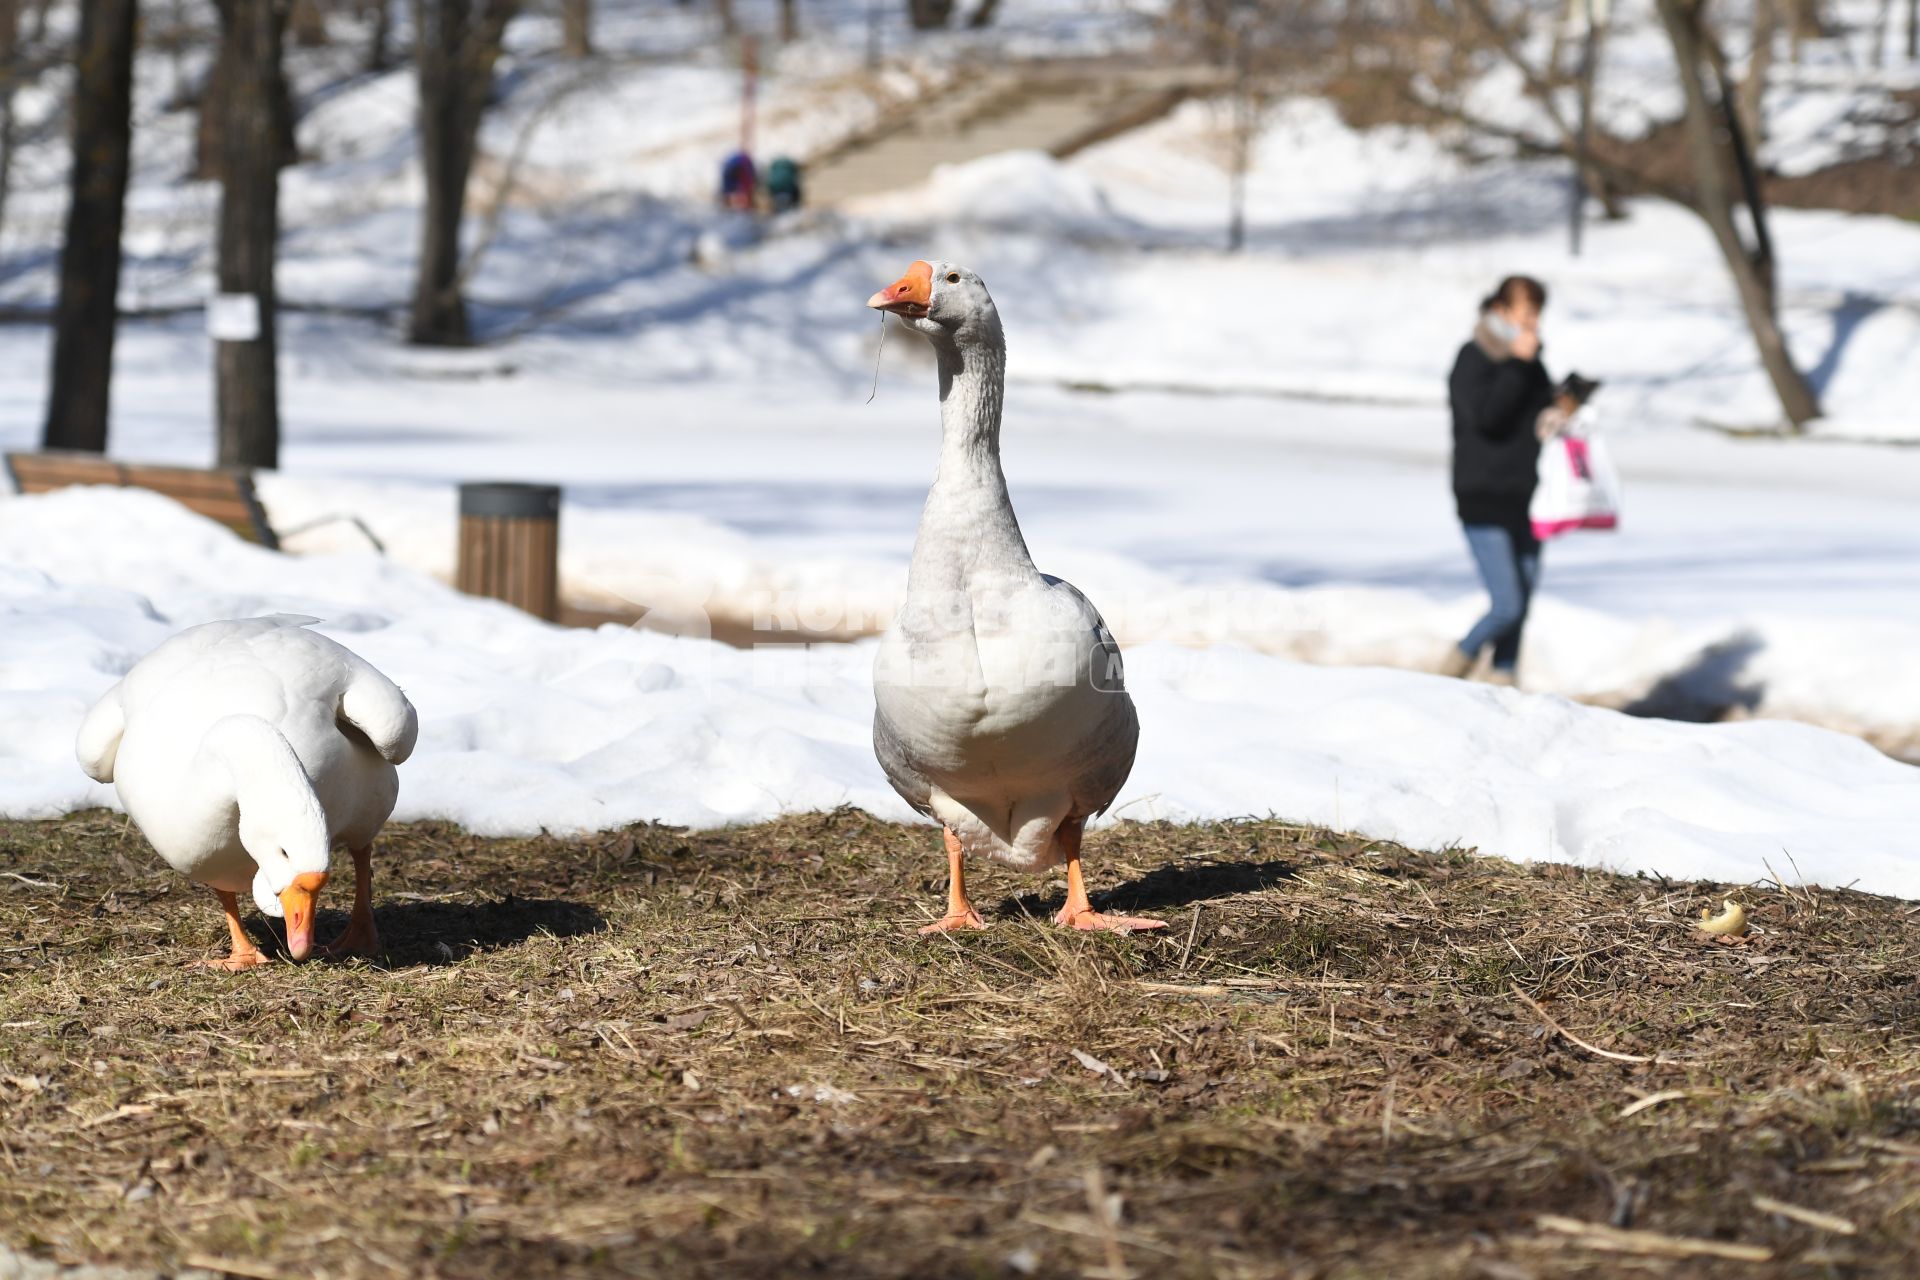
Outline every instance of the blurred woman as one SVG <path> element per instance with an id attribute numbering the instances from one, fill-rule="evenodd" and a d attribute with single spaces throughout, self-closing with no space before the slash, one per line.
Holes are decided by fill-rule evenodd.
<path id="1" fill-rule="evenodd" d="M 1539 574 L 1540 549 L 1529 520 L 1543 427 L 1551 431 L 1554 389 L 1541 361 L 1540 320 L 1547 296 L 1543 284 L 1527 276 L 1510 276 L 1482 302 L 1479 323 L 1456 359 L 1449 382 L 1453 429 L 1452 482 L 1458 516 L 1491 602 L 1487 611 L 1442 661 L 1444 673 L 1464 677 L 1487 648 L 1491 647 L 1490 680 L 1509 685 L 1514 682 L 1523 627 Z"/>

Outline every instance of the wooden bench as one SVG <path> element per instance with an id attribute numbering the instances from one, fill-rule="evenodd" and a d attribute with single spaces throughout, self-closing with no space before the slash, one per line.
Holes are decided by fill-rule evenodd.
<path id="1" fill-rule="evenodd" d="M 268 522 L 256 494 L 251 473 L 243 469 L 202 469 L 120 462 L 92 452 L 8 452 L 4 462 L 15 489 L 23 495 L 38 494 L 73 486 L 100 485 L 141 488 L 157 492 L 269 549 L 279 549 L 280 539 Z"/>

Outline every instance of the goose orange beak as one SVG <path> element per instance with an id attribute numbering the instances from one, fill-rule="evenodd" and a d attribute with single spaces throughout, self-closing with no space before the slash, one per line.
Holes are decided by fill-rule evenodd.
<path id="1" fill-rule="evenodd" d="M 867 303 L 868 307 L 912 318 L 924 317 L 930 304 L 932 281 L 932 269 L 929 263 L 923 260 L 914 262 L 897 282 L 871 295 Z"/>
<path id="2" fill-rule="evenodd" d="M 329 880 L 326 872 L 302 873 L 294 878 L 293 884 L 278 896 L 283 909 L 289 957 L 295 961 L 305 960 L 312 951 L 316 896 Z"/>

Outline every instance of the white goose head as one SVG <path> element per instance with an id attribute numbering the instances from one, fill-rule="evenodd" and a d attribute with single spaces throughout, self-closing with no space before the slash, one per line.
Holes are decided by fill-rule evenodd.
<path id="1" fill-rule="evenodd" d="M 257 791 L 249 796 L 250 804 L 240 811 L 240 842 L 253 857 L 253 906 L 272 919 L 286 919 L 286 955 L 303 961 L 313 949 L 313 916 L 316 898 L 325 887 L 329 851 L 325 818 L 313 800 L 313 790 L 287 788 L 285 792 Z"/>
<path id="2" fill-rule="evenodd" d="M 1004 339 L 996 305 L 979 277 L 972 270 L 950 263 L 921 260 L 913 263 L 899 280 L 871 296 L 868 307 L 899 315 L 906 324 L 939 346 L 999 345 Z"/>
<path id="3" fill-rule="evenodd" d="M 297 851 L 281 848 L 281 842 L 266 835 L 265 825 L 243 818 L 240 824 L 241 842 L 258 866 L 251 889 L 254 902 L 265 916 L 284 919 L 289 957 L 296 961 L 305 960 L 312 950 L 317 896 L 329 881 L 328 850 L 323 842 L 317 853 L 310 847 Z"/>
<path id="4" fill-rule="evenodd" d="M 288 953 L 293 960 L 304 960 L 312 949 L 316 896 L 327 884 L 331 842 L 327 819 L 301 762 L 283 736 L 264 720 L 251 715 L 233 715 L 218 720 L 201 741 L 204 759 L 224 767 L 224 785 L 218 784 L 220 804 L 237 807 L 239 841 L 257 866 L 251 894 L 265 916 L 285 919 Z"/>

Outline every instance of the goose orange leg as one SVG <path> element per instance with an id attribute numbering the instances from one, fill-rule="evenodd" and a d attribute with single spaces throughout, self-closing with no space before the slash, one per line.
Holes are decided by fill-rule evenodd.
<path id="1" fill-rule="evenodd" d="M 919 933 L 926 934 L 963 929 L 985 929 L 987 925 L 974 909 L 965 894 L 963 872 L 963 847 L 951 828 L 944 828 L 944 838 L 949 860 L 949 889 L 947 913 L 940 920 L 919 929 Z"/>
<path id="2" fill-rule="evenodd" d="M 372 958 L 379 954 L 379 939 L 372 915 L 371 900 L 371 845 L 350 850 L 355 870 L 355 896 L 348 927 L 333 943 L 321 949 L 321 954 L 330 958 L 353 956 Z"/>
<path id="3" fill-rule="evenodd" d="M 245 931 L 240 921 L 237 897 L 233 892 L 215 890 L 223 908 L 231 939 L 231 954 L 227 957 L 202 961 L 206 966 L 230 972 L 238 972 L 269 963 L 268 959 L 254 944 Z"/>
<path id="4" fill-rule="evenodd" d="M 1068 890 L 1065 904 L 1054 918 L 1056 924 L 1082 931 L 1106 931 L 1127 932 L 1167 928 L 1166 922 L 1157 919 L 1104 914 L 1093 911 L 1085 888 L 1080 853 L 1082 827 L 1076 822 L 1070 825 L 1063 822 L 1055 837 L 1066 851 Z"/>

